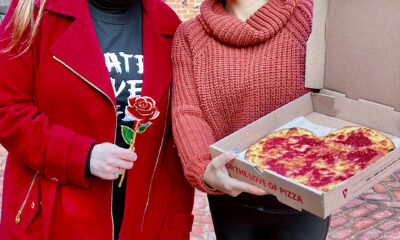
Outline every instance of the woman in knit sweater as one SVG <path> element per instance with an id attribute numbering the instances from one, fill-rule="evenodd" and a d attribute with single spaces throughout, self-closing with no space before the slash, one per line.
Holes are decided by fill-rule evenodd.
<path id="1" fill-rule="evenodd" d="M 174 135 L 187 179 L 193 186 L 207 193 L 216 233 L 218 239 L 326 239 L 330 218 L 322 220 L 306 212 L 300 212 L 282 204 L 273 196 L 256 187 L 229 177 L 225 165 L 236 156 L 233 150 L 211 159 L 209 149 L 210 145 L 263 116 L 308 92 L 304 87 L 305 54 L 306 42 L 311 32 L 313 0 L 205 0 L 201 7 L 201 15 L 194 19 L 183 24 L 178 28 L 173 45 L 172 56 L 174 76 L 172 104 Z"/>

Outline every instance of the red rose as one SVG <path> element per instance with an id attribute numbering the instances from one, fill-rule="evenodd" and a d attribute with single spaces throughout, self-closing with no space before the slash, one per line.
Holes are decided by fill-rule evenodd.
<path id="1" fill-rule="evenodd" d="M 133 119 L 141 122 L 144 123 L 150 120 L 152 120 L 158 117 L 159 113 L 159 111 L 154 100 L 150 97 L 146 97 L 137 96 L 128 98 L 128 105 L 126 108 L 126 114 Z"/>

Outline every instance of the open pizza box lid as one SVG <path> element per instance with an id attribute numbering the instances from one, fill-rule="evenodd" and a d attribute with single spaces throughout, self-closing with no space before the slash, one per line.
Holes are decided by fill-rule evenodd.
<path id="1" fill-rule="evenodd" d="M 306 72 L 306 86 L 310 88 L 327 89 L 345 94 L 347 98 L 362 99 L 389 106 L 400 112 L 400 33 L 398 25 L 400 21 L 400 1 L 386 0 L 314 0 L 314 6 L 313 29 L 307 45 Z"/>
<path id="2" fill-rule="evenodd" d="M 361 125 L 380 131 L 389 137 L 400 137 L 400 31 L 395 27 L 400 21 L 400 1 L 392 0 L 314 0 L 313 30 L 307 45 L 306 68 L 306 86 L 310 88 L 321 89 L 320 93 L 309 93 L 285 105 L 213 144 L 210 147 L 211 156 L 215 157 L 224 152 L 236 148 L 243 151 L 268 134 L 299 117 L 303 117 L 318 125 L 329 127 L 336 129 L 346 126 Z M 395 171 L 400 168 L 400 148 L 398 148 L 360 172 L 336 186 L 328 192 L 324 193 L 301 184 L 268 170 L 261 171 L 253 164 L 239 157 L 227 164 L 227 168 L 231 176 L 259 187 L 276 196 L 278 200 L 298 210 L 306 210 L 323 219 L 349 201 L 355 198 Z"/>

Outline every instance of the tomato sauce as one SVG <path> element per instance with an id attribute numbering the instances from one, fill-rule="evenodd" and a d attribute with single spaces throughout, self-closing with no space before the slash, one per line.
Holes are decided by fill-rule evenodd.
<path id="1" fill-rule="evenodd" d="M 277 158 L 269 158 L 262 161 L 262 165 L 277 173 L 290 178 L 294 178 L 302 176 L 308 176 L 307 185 L 316 188 L 322 187 L 334 182 L 341 182 L 351 177 L 360 168 L 365 168 L 371 161 L 380 154 L 373 149 L 366 149 L 356 150 L 358 148 L 372 145 L 372 141 L 360 132 L 353 132 L 347 137 L 342 134 L 333 142 L 343 145 L 354 147 L 356 151 L 342 151 L 332 146 L 326 145 L 325 140 L 306 135 L 298 136 L 292 136 L 288 138 L 279 137 L 275 137 L 263 142 L 263 151 L 267 152 L 271 150 L 276 150 Z M 341 175 L 337 175 L 332 170 L 338 162 L 338 159 L 354 163 L 346 166 Z M 283 164 L 283 162 L 300 161 L 298 160 L 306 160 L 294 166 Z M 319 160 L 322 164 L 315 165 Z"/>
<path id="2" fill-rule="evenodd" d="M 334 142 L 341 144 L 356 147 L 361 147 L 373 145 L 370 139 L 368 137 L 364 136 L 362 132 L 352 132 L 349 137 L 345 140 L 337 140 Z"/>

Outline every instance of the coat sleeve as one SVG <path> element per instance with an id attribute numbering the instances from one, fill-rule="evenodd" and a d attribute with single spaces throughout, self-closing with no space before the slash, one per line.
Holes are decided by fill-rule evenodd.
<path id="1" fill-rule="evenodd" d="M 30 168 L 43 174 L 51 180 L 62 184 L 69 183 L 84 187 L 88 187 L 88 182 L 84 175 L 85 163 L 90 147 L 95 143 L 95 139 L 80 135 L 70 129 L 52 122 L 46 115 L 42 114 L 35 103 L 35 93 L 34 89 L 35 75 L 35 62 L 33 47 L 20 56 L 15 57 L 15 54 L 0 52 L 0 143 L 8 150 L 10 155 Z M 11 28 L 6 28 L 17 2 L 13 0 L 9 11 L 0 27 L 0 38 L 4 41 L 0 41 L 0 50 L 8 46 L 8 40 L 11 35 Z"/>
<path id="2" fill-rule="evenodd" d="M 203 183 L 202 176 L 208 164 L 211 160 L 209 145 L 213 144 L 215 140 L 210 126 L 207 122 L 201 109 L 197 93 L 194 79 L 193 64 L 190 53 L 190 49 L 185 37 L 183 25 L 181 25 L 176 32 L 172 49 L 173 80 L 172 95 L 172 118 L 174 138 L 176 143 L 183 167 L 185 176 L 192 186 L 200 190 L 212 194 L 216 192 L 209 190 Z"/>

